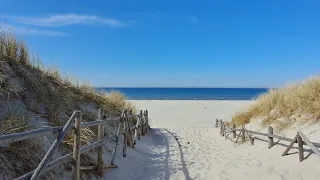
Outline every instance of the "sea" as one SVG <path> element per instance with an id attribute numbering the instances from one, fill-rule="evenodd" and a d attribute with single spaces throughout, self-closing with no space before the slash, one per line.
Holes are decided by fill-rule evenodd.
<path id="1" fill-rule="evenodd" d="M 268 88 L 98 88 L 98 90 L 107 92 L 114 91 L 118 91 L 124 94 L 128 99 L 133 100 L 252 100 L 256 99 L 259 95 L 268 91 Z"/>

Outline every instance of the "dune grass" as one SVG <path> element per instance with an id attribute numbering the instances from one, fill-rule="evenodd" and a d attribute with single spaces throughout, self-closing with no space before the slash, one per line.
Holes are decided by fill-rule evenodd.
<path id="1" fill-rule="evenodd" d="M 315 121 L 320 118 L 320 76 L 318 75 L 297 84 L 289 85 L 285 87 L 278 89 L 271 89 L 266 93 L 259 96 L 256 103 L 246 112 L 242 112 L 238 113 L 233 117 L 232 122 L 238 126 L 244 124 L 249 123 L 252 119 L 257 118 L 263 118 L 262 125 L 268 125 L 276 123 L 278 130 L 282 130 L 285 129 L 291 125 L 296 122 L 304 123 L 311 120 Z"/>
<path id="2" fill-rule="evenodd" d="M 20 112 L 18 108 L 14 108 L 10 107 L 11 108 L 8 108 L 7 112 L 5 112 L 3 117 L 1 118 L 0 125 L 0 134 L 8 134 L 26 131 L 31 129 L 31 127 L 28 123 L 29 119 L 28 115 L 25 115 Z"/>
<path id="3" fill-rule="evenodd" d="M 89 83 L 82 83 L 78 80 L 69 76 L 62 76 L 58 69 L 53 66 L 45 67 L 42 63 L 39 57 L 31 54 L 28 49 L 25 42 L 17 40 L 15 36 L 7 32 L 0 32 L 0 111 L 8 103 L 15 101 L 22 101 L 30 113 L 45 118 L 48 122 L 54 126 L 59 126 L 64 125 L 70 115 L 76 110 L 80 110 L 84 112 L 83 117 L 85 121 L 95 120 L 97 116 L 97 109 L 103 107 L 108 117 L 120 115 L 123 109 L 135 110 L 134 106 L 127 101 L 124 95 L 118 92 L 112 92 L 106 93 L 97 91 Z M 0 168 L 1 172 L 5 172 L 5 177 L 11 179 L 34 169 L 41 160 L 44 152 L 40 139 L 34 139 L 23 142 L 19 142 L 11 144 L 0 157 Z M 0 135 L 17 132 L 25 131 L 30 129 L 30 125 L 25 117 L 20 114 L 4 113 L 0 113 Z M 91 128 L 86 128 L 82 129 L 81 141 L 84 146 L 96 139 L 96 127 Z M 64 146 L 67 147 L 73 143 L 73 136 L 71 132 L 64 140 Z M 96 110 L 89 112 L 85 105 L 92 105 Z M 15 163 L 19 163 L 23 168 L 16 168 Z M 18 148 L 24 144 L 23 153 Z M 28 155 L 34 156 L 36 153 L 38 158 L 34 158 Z"/>
<path id="4" fill-rule="evenodd" d="M 37 137 L 39 138 L 28 139 L 28 140 L 12 143 L 8 145 L 9 147 L 2 150 L 0 154 L 0 175 L 4 175 L 0 178 L 9 179 L 14 179 L 17 175 L 21 175 L 30 171 L 36 168 L 36 166 L 41 160 L 45 153 L 43 137 Z M 30 117 L 26 115 L 19 111 L 19 107 L 9 107 L 2 117 L 0 121 L 0 134 L 6 134 L 17 133 L 29 130 L 33 128 L 28 122 Z"/>

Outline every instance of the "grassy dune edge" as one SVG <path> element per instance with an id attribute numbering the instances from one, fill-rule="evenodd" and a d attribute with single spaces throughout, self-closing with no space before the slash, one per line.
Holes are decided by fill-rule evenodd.
<path id="1" fill-rule="evenodd" d="M 318 75 L 297 84 L 289 85 L 285 87 L 278 89 L 271 89 L 266 93 L 259 96 L 255 104 L 251 107 L 245 112 L 240 112 L 234 115 L 231 122 L 238 126 L 246 124 L 252 122 L 256 119 L 262 119 L 261 124 L 263 126 L 274 124 L 276 125 L 277 130 L 281 131 L 289 127 L 295 123 L 304 123 L 312 121 L 315 122 L 320 118 L 320 76 Z"/>
<path id="2" fill-rule="evenodd" d="M 135 108 L 121 93 L 115 92 L 105 93 L 96 91 L 94 88 L 87 84 L 82 84 L 78 80 L 66 76 L 62 76 L 58 70 L 52 67 L 46 68 L 41 62 L 40 58 L 30 54 L 26 45 L 23 41 L 17 40 L 15 36 L 6 32 L 0 32 L 0 135 L 21 132 L 45 126 L 57 126 L 64 125 L 70 115 L 76 110 L 81 110 L 85 121 L 95 120 L 97 115 L 97 109 L 104 106 L 105 112 L 108 116 L 119 115 L 123 109 L 133 109 L 135 112 Z M 5 145 L 0 145 L 0 179 L 12 179 L 30 171 L 35 169 L 39 163 L 55 137 L 53 135 Z M 96 139 L 95 133 L 96 127 L 83 129 L 82 145 L 84 145 Z M 65 140 L 57 155 L 59 155 L 71 152 L 71 146 L 73 139 L 72 132 Z M 64 170 L 64 168 L 51 173 L 46 174 L 41 178 L 48 179 L 56 179 Z M 82 162 L 88 164 L 92 164 L 92 158 L 88 155 L 82 155 Z M 67 170 L 71 165 L 66 165 Z M 112 126 L 106 129 L 113 129 Z"/>

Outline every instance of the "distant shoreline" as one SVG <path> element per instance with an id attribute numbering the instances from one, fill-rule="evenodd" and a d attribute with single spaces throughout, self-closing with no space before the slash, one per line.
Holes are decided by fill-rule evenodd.
<path id="1" fill-rule="evenodd" d="M 195 100 L 193 101 L 202 100 L 219 100 L 223 101 L 232 100 L 255 100 L 259 95 L 264 93 L 269 90 L 266 88 L 98 88 L 97 90 L 105 92 L 118 91 L 122 93 L 126 96 L 128 100 Z"/>
<path id="2" fill-rule="evenodd" d="M 276 88 L 259 87 L 258 87 L 94 87 L 97 89 L 278 89 Z"/>
<path id="3" fill-rule="evenodd" d="M 257 99 L 131 99 L 127 98 L 128 101 L 254 101 Z"/>
<path id="4" fill-rule="evenodd" d="M 254 102 L 257 100 L 139 100 L 127 99 L 127 101 L 134 102 L 183 102 L 187 103 L 191 102 L 189 103 L 205 102 L 211 103 L 212 102 L 222 102 L 226 103 L 239 102 Z"/>

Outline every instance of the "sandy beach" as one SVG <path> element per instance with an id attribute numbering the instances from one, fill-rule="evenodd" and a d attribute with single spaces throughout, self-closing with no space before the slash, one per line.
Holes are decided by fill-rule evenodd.
<path id="1" fill-rule="evenodd" d="M 214 126 L 215 118 L 221 118 L 225 120 L 230 119 L 235 112 L 248 108 L 254 101 L 175 101 L 145 100 L 143 101 L 131 101 L 136 105 L 138 109 L 148 109 L 152 129 L 150 134 L 139 141 L 135 149 L 129 149 L 129 157 L 124 159 L 119 156 L 119 168 L 106 173 L 106 178 L 119 179 L 142 179 L 189 180 L 193 179 L 204 180 L 225 180 L 229 179 L 244 180 L 252 179 L 279 180 L 287 179 L 294 180 L 304 180 L 319 179 L 319 159 L 311 153 L 306 161 L 299 163 L 296 149 L 290 151 L 291 155 L 280 157 L 287 143 L 275 146 L 271 149 L 267 149 L 267 143 L 262 141 L 256 141 L 254 147 L 248 143 L 240 145 L 231 142 L 221 137 L 218 130 Z M 309 156 L 306 152 L 305 156 Z M 125 167 L 126 171 L 122 171 Z"/>

